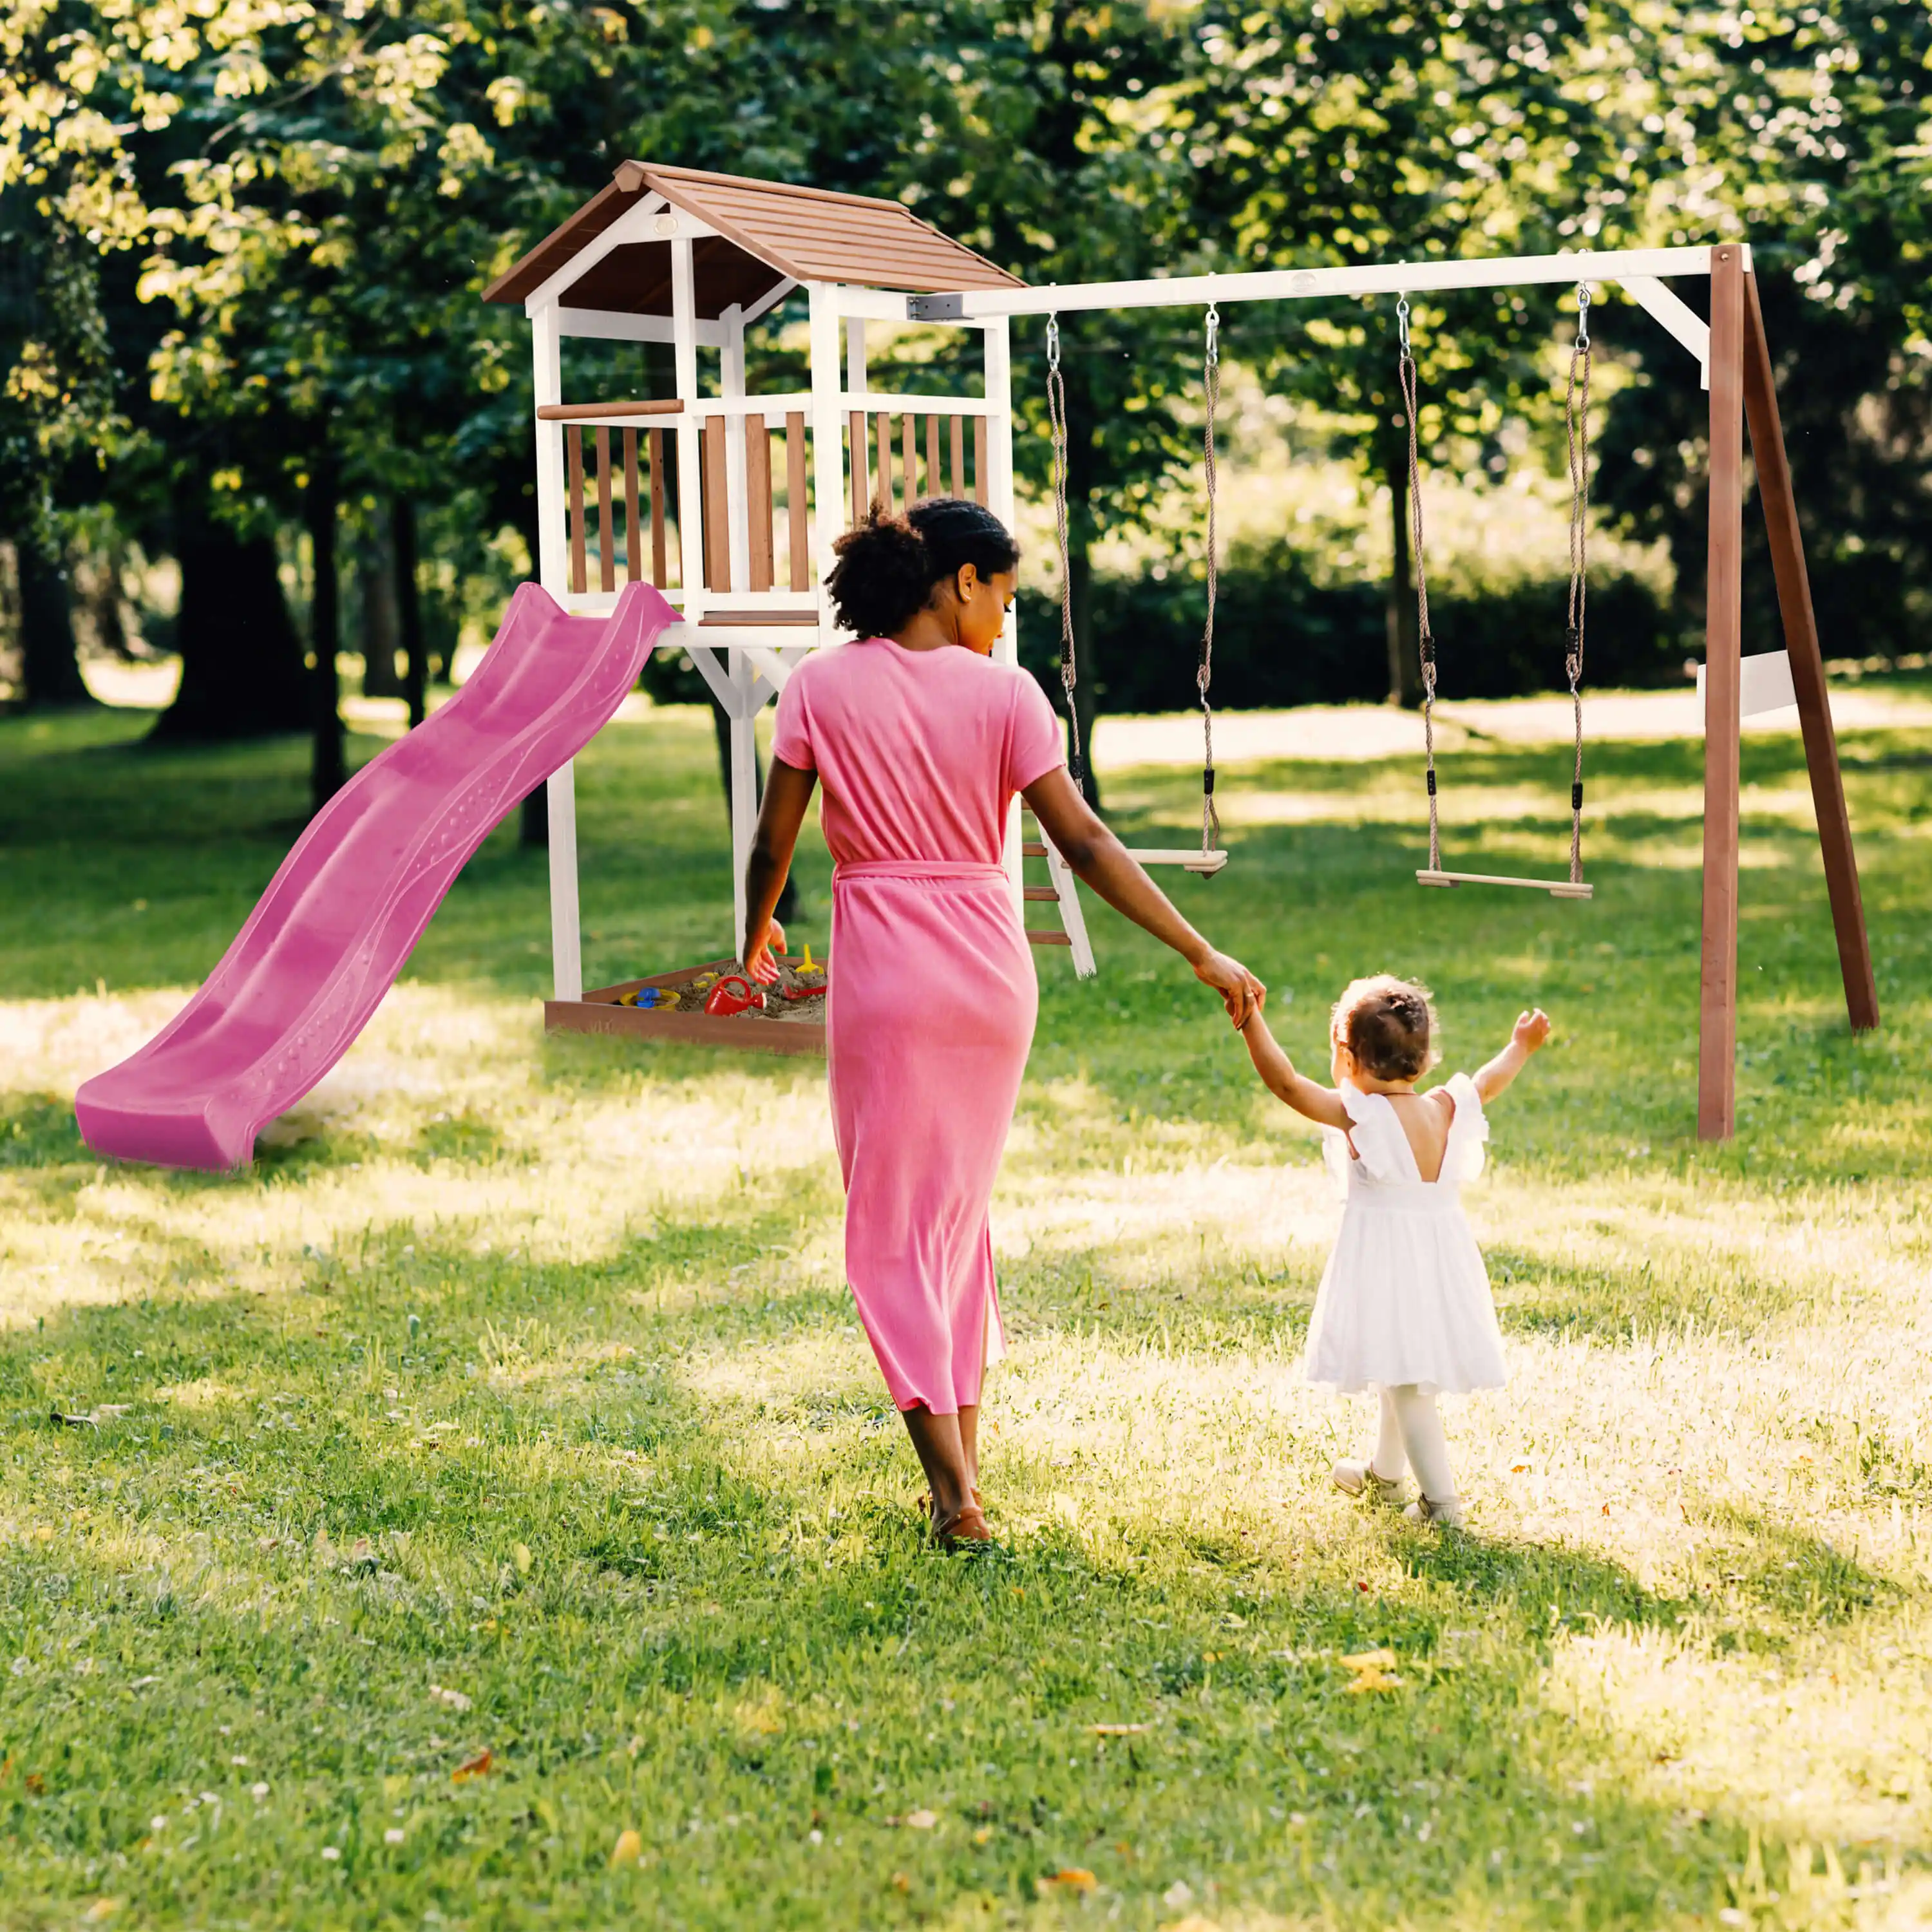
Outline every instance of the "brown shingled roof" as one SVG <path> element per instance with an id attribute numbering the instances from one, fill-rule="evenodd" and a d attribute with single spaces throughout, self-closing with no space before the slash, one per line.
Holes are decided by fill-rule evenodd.
<path id="1" fill-rule="evenodd" d="M 732 304 L 749 305 L 784 280 L 826 281 L 915 292 L 1018 285 L 1017 278 L 931 226 L 897 202 L 684 169 L 626 161 L 608 185 L 484 291 L 486 302 L 521 302 L 650 192 L 717 230 L 717 238 L 699 238 L 693 248 L 698 314 L 712 320 Z M 667 314 L 671 310 L 669 241 L 628 243 L 613 250 L 569 288 L 568 306 L 626 313 Z"/>

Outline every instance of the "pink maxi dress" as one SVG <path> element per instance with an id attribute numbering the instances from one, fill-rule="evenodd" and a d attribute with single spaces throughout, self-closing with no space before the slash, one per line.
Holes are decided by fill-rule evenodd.
<path id="1" fill-rule="evenodd" d="M 844 1252 L 849 1283 L 894 1402 L 944 1415 L 980 1402 L 983 1368 L 1004 1353 L 991 1245 L 988 1206 L 1037 1016 L 1037 980 L 1000 857 L 1012 797 L 1064 761 L 1059 723 L 1032 676 L 956 646 L 916 652 L 875 638 L 812 656 L 793 674 L 779 700 L 772 749 L 777 759 L 820 776 L 823 831 L 835 861 L 827 1022 L 830 1102 L 848 1198 Z"/>

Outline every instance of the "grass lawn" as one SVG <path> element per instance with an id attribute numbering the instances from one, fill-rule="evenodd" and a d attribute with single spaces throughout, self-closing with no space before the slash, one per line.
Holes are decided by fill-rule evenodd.
<path id="1" fill-rule="evenodd" d="M 1932 1034 L 1932 734 L 1862 730 L 1844 740 L 1886 1030 L 1848 1035 L 1797 738 L 1746 740 L 1738 1137 L 1718 1150 L 1693 1140 L 1700 794 L 1695 746 L 1594 748 L 1589 903 L 1418 892 L 1419 776 L 1409 764 L 1300 761 L 1224 772 L 1232 870 L 1174 890 L 1215 938 L 1264 973 L 1284 1042 L 1312 1060 L 1341 982 L 1381 967 L 1424 975 L 1438 992 L 1453 1066 L 1475 1064 L 1534 999 L 1560 1035 L 1496 1112 L 1491 1172 L 1470 1198 L 1496 1278 L 1514 1373 L 1506 1392 L 1445 1405 L 1472 1533 L 1418 1534 L 1334 1494 L 1327 1465 L 1359 1440 L 1366 1408 L 1303 1387 L 1297 1358 L 1335 1211 L 1311 1134 L 1262 1094 L 1210 1000 L 1164 955 L 1096 908 L 1097 982 L 1044 954 L 1040 1033 L 994 1215 L 1014 1354 L 990 1388 L 986 1486 L 1003 1546 L 969 1560 L 922 1546 L 913 1465 L 842 1286 L 837 1181 L 818 1066 L 538 1036 L 548 931 L 543 863 L 498 833 L 471 863 L 362 1042 L 239 1179 L 104 1166 L 76 1139 L 74 1084 L 146 1036 L 224 949 L 299 822 L 303 748 L 148 753 L 126 714 L 0 724 L 0 1917 L 4 1927 L 1024 1926 L 1918 1926 L 1932 1921 L 1932 1226 L 1924 1042 Z M 663 712 L 608 730 L 580 767 L 587 980 L 659 969 L 722 950 L 730 896 L 709 721 Z M 1501 872 L 1558 866 L 1564 836 L 1564 747 L 1462 750 L 1444 773 L 1453 863 Z M 1188 772 L 1115 772 L 1123 828 L 1184 827 Z M 796 936 L 824 940 L 827 862 L 814 844 Z M 1382 1648 L 1396 1660 L 1371 1689 L 1341 1660 Z"/>

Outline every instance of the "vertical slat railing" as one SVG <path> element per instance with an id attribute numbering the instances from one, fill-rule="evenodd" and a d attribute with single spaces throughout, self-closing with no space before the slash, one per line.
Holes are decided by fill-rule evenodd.
<path id="1" fill-rule="evenodd" d="M 801 411 L 787 414 L 785 426 L 790 589 L 797 592 L 808 590 L 811 582 L 811 556 L 807 518 L 807 458 L 804 416 Z"/>
<path id="2" fill-rule="evenodd" d="M 566 513 L 569 530 L 569 585 L 572 594 L 582 594 L 588 589 L 584 523 L 584 479 L 581 427 L 574 422 L 566 425 L 565 433 L 566 462 Z"/>
<path id="3" fill-rule="evenodd" d="M 862 521 L 871 494 L 867 438 L 867 419 L 862 411 L 852 411 L 849 417 L 850 506 L 851 521 L 855 525 Z"/>
<path id="4" fill-rule="evenodd" d="M 918 494 L 916 486 L 917 418 L 913 412 L 908 410 L 902 418 L 902 448 L 903 508 L 909 512 Z"/>
<path id="5" fill-rule="evenodd" d="M 956 415 L 950 420 L 950 494 L 955 497 L 964 497 L 965 489 L 964 446 L 964 418 Z"/>
<path id="6" fill-rule="evenodd" d="M 705 587 L 714 592 L 728 592 L 733 588 L 729 547 L 729 514 L 727 471 L 726 419 L 722 416 L 712 416 L 705 419 L 700 466 L 703 513 Z"/>
<path id="7" fill-rule="evenodd" d="M 774 506 L 769 429 L 762 413 L 754 411 L 744 418 L 745 461 L 748 508 L 748 589 L 754 592 L 770 591 L 774 582 Z"/>
<path id="8" fill-rule="evenodd" d="M 876 437 L 878 446 L 878 466 L 873 500 L 880 506 L 883 514 L 890 515 L 894 508 L 892 477 L 892 459 L 890 414 L 881 411 L 876 417 Z"/>
<path id="9" fill-rule="evenodd" d="M 974 418 L 974 459 L 973 500 L 984 508 L 988 503 L 988 430 L 987 418 L 978 416 Z"/>
<path id="10" fill-rule="evenodd" d="M 636 582 L 641 576 L 641 532 L 638 432 L 634 427 L 626 427 L 622 432 L 622 456 L 626 581 Z"/>
<path id="11" fill-rule="evenodd" d="M 598 426 L 595 433 L 598 528 L 599 587 L 603 592 L 614 592 L 616 588 L 616 567 L 610 434 L 608 427 Z"/>
<path id="12" fill-rule="evenodd" d="M 660 590 L 669 587 L 667 550 L 666 506 L 664 431 L 655 428 L 646 432 L 649 460 L 652 582 Z"/>

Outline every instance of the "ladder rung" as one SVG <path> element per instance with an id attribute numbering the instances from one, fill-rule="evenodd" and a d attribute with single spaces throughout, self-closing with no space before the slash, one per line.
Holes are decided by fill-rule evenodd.
<path id="1" fill-rule="evenodd" d="M 1028 857 L 1046 857 L 1048 849 L 1043 842 L 1028 841 L 1023 842 L 1022 848 L 1022 856 Z"/>
<path id="2" fill-rule="evenodd" d="M 1059 896 L 1056 889 L 1050 886 L 1028 886 L 1023 889 L 1023 897 L 1025 900 L 1044 902 L 1058 902 Z"/>
<path id="3" fill-rule="evenodd" d="M 1043 928 L 1027 928 L 1026 936 L 1029 942 L 1035 945 L 1071 946 L 1071 938 L 1064 931 Z"/>

